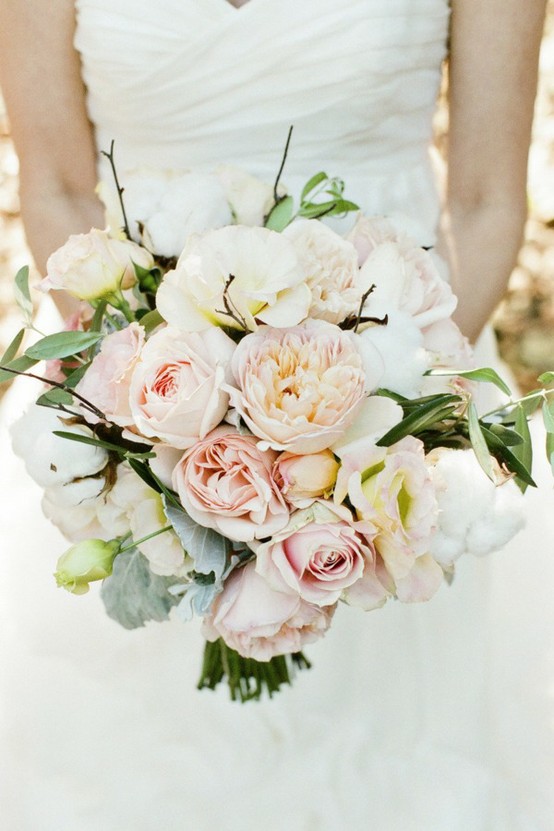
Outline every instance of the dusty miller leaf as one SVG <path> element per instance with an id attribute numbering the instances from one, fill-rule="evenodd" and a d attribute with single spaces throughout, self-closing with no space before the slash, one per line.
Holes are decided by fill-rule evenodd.
<path id="1" fill-rule="evenodd" d="M 175 578 L 162 577 L 151 572 L 146 558 L 135 548 L 118 555 L 115 559 L 112 575 L 104 580 L 101 591 L 101 595 L 108 615 L 127 629 L 142 627 L 147 620 L 163 621 L 167 619 L 171 608 L 180 601 L 167 591 L 170 584 L 174 582 Z"/>
<path id="2" fill-rule="evenodd" d="M 227 562 L 227 540 L 215 531 L 199 525 L 191 519 L 185 511 L 177 508 L 168 501 L 164 493 L 162 497 L 166 516 L 173 527 L 185 550 L 194 561 L 195 571 L 204 574 L 214 573 L 216 582 L 221 578 L 225 570 Z"/>

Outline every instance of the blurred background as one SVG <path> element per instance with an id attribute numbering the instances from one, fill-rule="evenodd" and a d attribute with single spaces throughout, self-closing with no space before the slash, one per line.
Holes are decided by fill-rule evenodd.
<path id="1" fill-rule="evenodd" d="M 526 391 L 533 388 L 540 373 L 554 368 L 554 0 L 550 0 L 541 58 L 540 81 L 529 169 L 529 190 L 530 215 L 518 264 L 511 278 L 508 294 L 496 313 L 493 321 L 502 355 L 512 369 L 522 389 Z M 13 277 L 20 267 L 30 262 L 19 215 L 18 184 L 18 162 L 11 143 L 7 118 L 0 93 L 0 356 L 19 327 L 19 314 L 13 303 Z M 438 110 L 437 131 L 439 143 L 446 121 L 446 113 Z M 0 397 L 6 388 L 4 384 L 0 389 Z"/>

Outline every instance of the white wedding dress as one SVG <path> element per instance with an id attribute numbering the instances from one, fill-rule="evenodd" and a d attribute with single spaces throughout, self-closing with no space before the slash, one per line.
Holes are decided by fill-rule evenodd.
<path id="1" fill-rule="evenodd" d="M 554 830 L 554 675 L 552 594 L 554 587 L 552 489 L 544 466 L 537 469 L 543 490 L 528 495 L 529 526 L 506 550 L 485 560 L 462 557 L 453 585 L 423 606 L 392 603 L 373 614 L 341 608 L 327 637 L 307 651 L 314 665 L 274 700 L 246 706 L 229 703 L 226 690 L 197 692 L 195 688 L 203 648 L 197 625 L 172 622 L 127 632 L 105 616 L 97 590 L 81 598 L 57 590 L 52 575 L 57 557 L 68 545 L 40 515 L 40 495 L 10 452 L 5 424 L 18 414 L 25 382 L 12 390 L 2 412 L 1 475 L 0 661 L 2 709 L 0 828 L 4 831 L 353 831 L 546 831 Z M 107 149 L 114 138 L 119 172 L 138 166 L 209 169 L 219 162 L 233 162 L 272 182 L 290 123 L 296 127 L 284 177 L 291 191 L 320 168 L 346 179 L 348 195 L 370 213 L 406 214 L 421 228 L 420 242 L 431 243 L 438 211 L 428 149 L 449 20 L 448 0 L 252 0 L 238 10 L 222 0 L 77 0 L 79 48 L 99 149 Z"/>

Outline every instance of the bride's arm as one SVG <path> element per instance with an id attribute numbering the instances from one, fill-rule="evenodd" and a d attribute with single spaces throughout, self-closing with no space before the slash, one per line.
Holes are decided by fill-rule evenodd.
<path id="1" fill-rule="evenodd" d="M 0 0 L 0 83 L 10 118 L 13 139 L 20 162 L 20 185 L 22 214 L 30 247 L 38 268 L 43 271 L 48 255 L 67 240 L 68 234 L 88 231 L 94 225 L 103 225 L 102 212 L 94 193 L 96 181 L 95 152 L 92 129 L 87 117 L 79 58 L 73 47 L 75 16 L 73 0 L 58 0 L 46 3 L 42 0 Z"/>
<path id="2" fill-rule="evenodd" d="M 459 298 L 459 305 L 455 316 L 464 333 L 475 339 L 504 293 L 519 250 L 527 210 L 526 187 L 527 159 L 536 89 L 538 57 L 545 10 L 545 0 L 452 0 L 451 48 L 449 78 L 449 105 L 448 175 L 440 250 L 449 260 L 453 287 Z"/>

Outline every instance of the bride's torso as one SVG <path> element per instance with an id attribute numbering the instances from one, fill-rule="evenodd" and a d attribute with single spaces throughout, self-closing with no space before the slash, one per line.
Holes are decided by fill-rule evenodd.
<path id="1" fill-rule="evenodd" d="M 436 201 L 429 169 L 428 149 L 432 132 L 432 119 L 446 46 L 449 0 L 252 0 L 237 8 L 226 0 L 77 0 L 76 46 L 81 52 L 90 116 L 96 127 L 98 149 L 107 149 L 114 138 L 120 170 L 143 166 L 206 169 L 222 162 L 238 164 L 258 176 L 274 179 L 290 124 L 296 128 L 285 177 L 292 190 L 319 168 L 347 180 L 348 195 L 369 212 L 390 213 L 414 211 L 430 230 L 435 218 Z"/>

